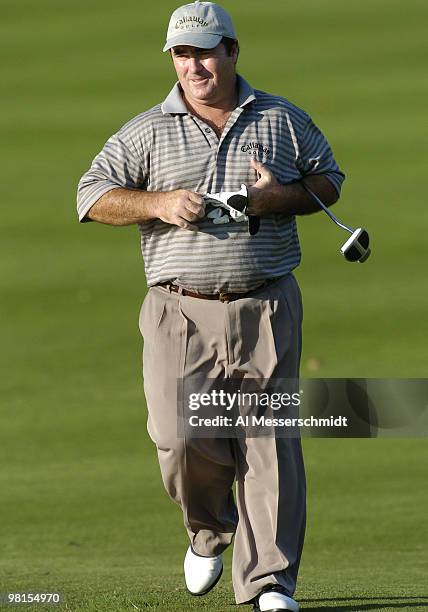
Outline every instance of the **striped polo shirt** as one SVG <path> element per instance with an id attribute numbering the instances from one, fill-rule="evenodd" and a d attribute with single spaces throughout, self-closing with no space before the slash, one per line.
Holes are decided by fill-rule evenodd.
<path id="1" fill-rule="evenodd" d="M 135 117 L 110 138 L 79 182 L 77 202 L 79 221 L 88 221 L 87 214 L 91 207 L 104 193 L 119 187 L 157 192 L 185 189 L 204 194 L 225 191 L 239 191 L 241 184 L 252 185 L 257 181 L 256 172 L 249 163 L 252 157 L 267 166 L 282 185 L 293 182 L 308 174 L 322 174 L 328 178 L 339 193 L 344 176 L 335 161 L 327 140 L 305 112 L 284 98 L 254 89 L 238 74 L 239 104 L 232 113 L 220 137 L 204 121 L 190 113 L 182 99 L 180 86 L 177 82 L 164 102 Z M 232 292 L 246 292 L 262 284 L 267 278 L 280 277 L 298 266 L 301 256 L 295 218 L 277 213 L 262 218 L 259 232 L 254 236 L 249 235 L 246 223 L 215 224 L 208 217 L 198 221 L 199 232 L 185 230 L 156 219 L 138 224 L 148 286 L 167 281 L 201 293 Z"/>

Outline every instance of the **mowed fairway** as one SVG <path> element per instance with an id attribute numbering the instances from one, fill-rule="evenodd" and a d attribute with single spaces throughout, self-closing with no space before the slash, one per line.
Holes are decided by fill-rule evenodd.
<path id="1" fill-rule="evenodd" d="M 230 580 L 231 550 L 226 553 L 226 572 L 213 594 L 193 600 L 184 590 L 181 565 L 187 543 L 179 511 L 163 492 L 155 451 L 145 431 L 146 412 L 141 383 L 138 311 L 146 290 L 137 230 L 77 224 L 75 209 L 75 184 L 107 138 L 128 119 L 164 99 L 175 79 L 168 57 L 161 53 L 168 17 L 177 2 L 52 0 L 2 0 L 0 25 L 2 217 L 1 231 L 0 592 L 62 592 L 65 602 L 56 609 L 71 611 L 236 611 Z M 337 252 L 346 236 L 322 214 L 299 220 L 303 259 L 297 275 L 305 298 L 303 376 L 358 377 L 423 377 L 427 375 L 427 239 L 426 171 L 427 163 L 427 4 L 423 0 L 321 1 L 263 3 L 225 0 L 224 5 L 233 15 L 241 41 L 240 72 L 257 88 L 282 94 L 308 111 L 326 134 L 348 178 L 335 212 L 351 225 L 366 225 L 373 239 L 373 256 L 365 265 L 345 263 Z M 309 498 L 308 530 L 297 595 L 303 610 L 421 610 L 428 607 L 427 566 L 427 440 L 305 440 Z M 53 609 L 27 605 L 26 610 Z"/>

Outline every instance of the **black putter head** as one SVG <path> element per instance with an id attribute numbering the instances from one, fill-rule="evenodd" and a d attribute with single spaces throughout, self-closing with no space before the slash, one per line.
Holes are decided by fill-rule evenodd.
<path id="1" fill-rule="evenodd" d="M 251 235 L 255 235 L 259 231 L 260 223 L 260 217 L 253 215 L 247 215 L 248 197 L 241 194 L 236 194 L 227 199 L 227 203 L 234 208 L 239 211 L 248 216 L 248 230 Z"/>
<path id="2" fill-rule="evenodd" d="M 358 260 L 361 264 L 366 261 L 370 255 L 371 251 L 369 247 L 369 236 L 367 231 L 362 228 L 357 228 L 352 234 L 348 240 L 341 247 L 340 251 L 348 261 L 354 262 Z"/>

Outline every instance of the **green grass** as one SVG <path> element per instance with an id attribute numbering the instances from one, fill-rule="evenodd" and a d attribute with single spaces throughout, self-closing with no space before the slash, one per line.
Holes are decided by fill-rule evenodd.
<path id="1" fill-rule="evenodd" d="M 165 98 L 174 77 L 169 61 L 160 51 L 169 13 L 177 2 L 99 1 L 3 0 L 0 36 L 2 94 L 0 120 L 3 213 L 1 227 L 1 298 L 0 557 L 0 590 L 58 590 L 66 596 L 61 611 L 235 610 L 230 580 L 230 550 L 226 555 L 226 574 L 212 595 L 192 600 L 184 591 L 181 569 L 186 540 L 180 514 L 163 493 L 154 449 L 145 432 L 145 408 L 141 383 L 138 311 L 146 290 L 137 230 L 77 225 L 74 205 L 76 182 L 110 134 L 131 117 Z M 347 178 L 336 212 L 352 225 L 365 224 L 373 238 L 373 257 L 363 266 L 346 264 L 337 252 L 345 236 L 321 214 L 298 220 L 304 257 L 297 274 L 304 296 L 305 318 L 302 375 L 326 377 L 424 377 L 427 372 L 426 196 L 427 4 L 421 0 L 319 1 L 300 3 L 263 3 L 225 0 L 240 33 L 241 51 L 239 70 L 254 86 L 284 95 L 307 110 L 326 133 Z M 304 610 L 418 610 L 428 608 L 426 537 L 426 445 L 424 440 L 309 440 L 304 440 L 309 486 L 309 524 L 297 594 Z M 26 610 L 49 609 L 40 605 Z"/>
<path id="2" fill-rule="evenodd" d="M 230 582 L 230 553 L 226 555 L 226 570 L 222 581 L 213 593 L 203 599 L 193 599 L 184 591 L 181 570 L 182 558 L 186 543 L 178 510 L 163 495 L 153 450 L 142 437 L 143 415 L 133 407 L 137 401 L 125 402 L 117 392 L 111 400 L 122 403 L 122 410 L 103 414 L 95 400 L 90 410 L 75 406 L 72 417 L 52 408 L 49 416 L 57 425 L 51 429 L 43 420 L 22 426 L 22 419 L 12 417 L 6 428 L 14 442 L 2 449 L 8 457 L 8 470 L 0 485 L 8 494 L 2 505 L 0 516 L 4 536 L 2 540 L 2 590 L 60 590 L 66 599 L 63 610 L 235 610 Z M 375 610 L 422 609 L 428 605 L 426 582 L 426 491 L 421 485 L 424 479 L 426 456 L 425 444 L 414 440 L 305 440 L 309 493 L 309 523 L 298 593 L 304 609 Z M 25 453 L 11 453 L 19 439 L 25 440 Z"/>

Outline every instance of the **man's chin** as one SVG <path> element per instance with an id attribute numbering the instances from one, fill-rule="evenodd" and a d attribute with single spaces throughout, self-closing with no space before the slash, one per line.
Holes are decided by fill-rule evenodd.
<path id="1" fill-rule="evenodd" d="M 212 97 L 213 93 L 213 89 L 211 85 L 207 82 L 207 83 L 199 85 L 193 86 L 190 88 L 190 92 L 193 97 L 199 99 L 208 99 Z"/>

